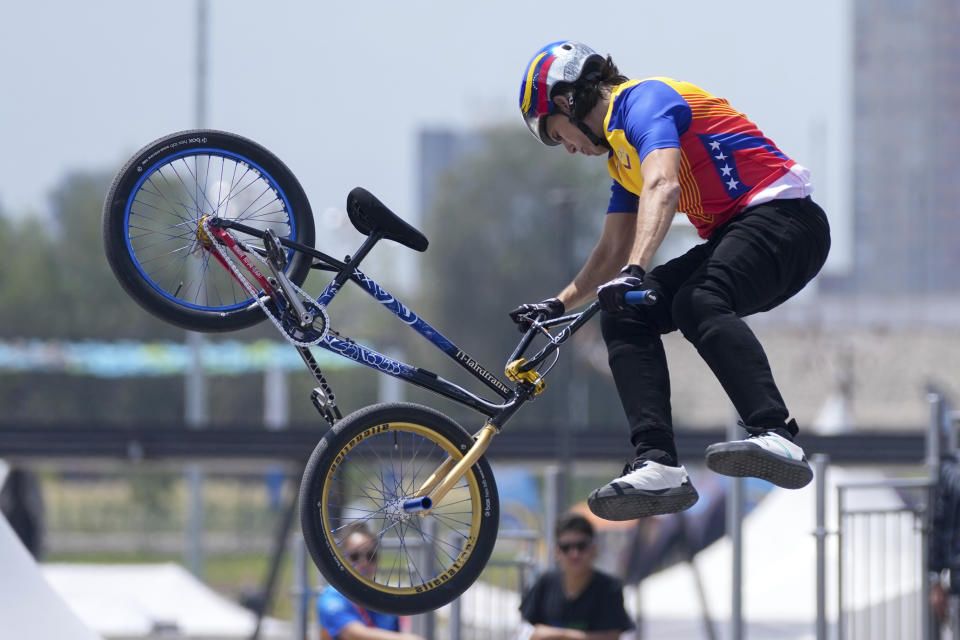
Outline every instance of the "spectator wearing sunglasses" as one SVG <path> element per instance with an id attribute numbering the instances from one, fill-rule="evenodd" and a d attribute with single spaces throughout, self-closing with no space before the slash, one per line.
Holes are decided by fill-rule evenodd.
<path id="1" fill-rule="evenodd" d="M 400 631 L 398 617 L 366 609 L 352 602 L 330 585 L 322 591 L 317 600 L 317 614 L 321 640 L 424 640 L 418 636 Z M 346 558 L 360 574 L 372 577 L 377 571 L 378 553 L 376 537 L 361 523 L 347 528 L 341 539 L 341 545 Z"/>
<path id="2" fill-rule="evenodd" d="M 520 636 L 534 640 L 617 640 L 623 631 L 632 630 L 634 626 L 624 608 L 621 581 L 594 568 L 593 564 L 597 551 L 594 539 L 594 529 L 588 520 L 579 514 L 568 513 L 560 517 L 555 526 L 557 569 L 544 573 L 524 596 L 519 609 L 525 624 L 525 633 Z"/>

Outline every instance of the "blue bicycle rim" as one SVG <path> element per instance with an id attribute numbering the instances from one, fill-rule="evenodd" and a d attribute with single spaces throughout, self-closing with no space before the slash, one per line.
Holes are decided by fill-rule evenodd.
<path id="1" fill-rule="evenodd" d="M 131 191 L 124 208 L 123 223 L 125 245 L 135 267 L 147 283 L 161 295 L 176 305 L 200 311 L 228 312 L 246 308 L 254 299 L 249 297 L 239 302 L 217 306 L 210 304 L 195 304 L 175 296 L 160 286 L 143 268 L 131 244 L 129 220 L 134 202 L 144 183 L 163 167 L 188 156 L 213 156 L 230 159 L 239 164 L 246 165 L 259 173 L 259 177 L 272 189 L 283 204 L 283 209 L 287 215 L 285 223 L 290 227 L 290 233 L 285 237 L 296 238 L 296 223 L 291 213 L 291 207 L 286 194 L 270 173 L 255 162 L 240 154 L 213 147 L 203 147 L 185 150 L 163 158 L 146 170 L 136 183 Z M 288 262 L 294 251 L 288 250 Z M 198 213 L 195 222 L 202 214 Z"/>

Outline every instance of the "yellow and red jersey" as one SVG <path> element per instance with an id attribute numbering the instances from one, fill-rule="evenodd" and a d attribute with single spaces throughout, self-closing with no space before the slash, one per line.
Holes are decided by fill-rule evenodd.
<path id="1" fill-rule="evenodd" d="M 647 154 L 656 149 L 679 148 L 681 153 L 679 177 L 681 193 L 678 209 L 687 215 L 702 237 L 707 238 L 713 230 L 747 207 L 780 198 L 805 197 L 812 192 L 808 171 L 781 152 L 745 115 L 732 108 L 729 103 L 692 84 L 664 77 L 624 82 L 613 90 L 604 123 L 605 135 L 612 149 L 607 167 L 614 182 L 608 212 L 636 212 L 643 181 L 640 166 Z"/>

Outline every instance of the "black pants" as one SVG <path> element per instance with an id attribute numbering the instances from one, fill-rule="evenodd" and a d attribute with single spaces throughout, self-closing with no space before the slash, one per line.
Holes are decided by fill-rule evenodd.
<path id="1" fill-rule="evenodd" d="M 763 348 L 742 317 L 773 308 L 797 293 L 818 273 L 828 254 L 830 243 L 829 226 L 824 211 L 809 198 L 773 201 L 747 209 L 714 232 L 706 242 L 654 269 L 644 278 L 644 286 L 661 294 L 656 305 L 602 315 L 602 332 L 608 348 L 609 362 L 631 431 L 631 440 L 639 457 L 677 463 L 677 455 L 673 435 L 668 367 L 660 335 L 679 329 L 713 371 L 746 425 L 767 428 L 782 427 L 789 414 L 774 379 Z"/>

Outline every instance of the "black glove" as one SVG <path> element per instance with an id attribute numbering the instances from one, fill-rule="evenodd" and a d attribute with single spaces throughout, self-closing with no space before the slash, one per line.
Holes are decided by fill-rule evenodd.
<path id="1" fill-rule="evenodd" d="M 522 304 L 509 313 L 510 318 L 517 324 L 521 332 L 527 331 L 531 324 L 531 319 L 539 315 L 541 320 L 552 319 L 561 316 L 565 311 L 565 306 L 558 298 L 550 298 L 537 303 Z"/>
<path id="2" fill-rule="evenodd" d="M 631 264 L 624 267 L 621 271 L 619 276 L 602 285 L 598 288 L 597 293 L 601 309 L 608 312 L 619 312 L 625 309 L 624 297 L 627 292 L 641 290 L 645 272 L 640 266 Z"/>

